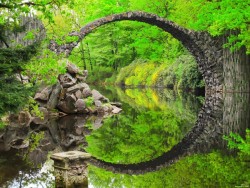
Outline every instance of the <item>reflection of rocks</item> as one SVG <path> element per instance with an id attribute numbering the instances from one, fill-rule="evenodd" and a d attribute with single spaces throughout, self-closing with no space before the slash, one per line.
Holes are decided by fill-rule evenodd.
<path id="1" fill-rule="evenodd" d="M 42 106 L 47 108 L 51 110 L 56 108 L 63 112 L 67 114 L 91 114 L 96 113 L 104 115 L 106 114 L 119 113 L 121 110 L 109 103 L 109 101 L 106 97 L 101 94 L 96 90 L 91 90 L 89 86 L 84 82 L 88 74 L 86 70 L 82 72 L 74 64 L 68 63 L 67 66 L 67 73 L 58 76 L 58 83 L 52 87 L 47 87 L 42 90 L 35 95 L 34 99 Z"/>
<path id="2" fill-rule="evenodd" d="M 28 157 L 32 163 L 32 165 L 34 165 L 36 167 L 45 162 L 47 159 L 48 152 L 44 151 L 40 148 L 37 148 L 35 149 L 28 154 Z"/>
<path id="3" fill-rule="evenodd" d="M 85 140 L 85 135 L 88 135 L 90 132 L 88 127 L 85 127 L 90 125 L 95 129 L 101 127 L 103 121 L 103 117 L 101 116 L 92 116 L 88 117 L 76 116 L 71 115 L 69 116 L 65 116 L 59 119 L 58 122 L 58 126 L 60 130 L 61 144 L 62 148 L 72 148 L 77 146 L 81 144 L 86 147 L 87 143 Z"/>
<path id="4" fill-rule="evenodd" d="M 27 151 L 31 150 L 28 148 L 38 149 L 44 152 L 44 154 L 57 148 L 65 150 L 77 149 L 80 145 L 83 147 L 87 146 L 87 143 L 85 139 L 85 136 L 90 134 L 92 130 L 99 129 L 102 125 L 104 116 L 82 116 L 68 115 L 60 118 L 57 117 L 53 118 L 47 118 L 43 119 L 35 118 L 30 124 L 23 126 L 18 126 L 18 122 L 12 123 L 4 130 L 0 130 L 0 151 L 8 151 L 14 149 L 20 150 L 21 149 L 26 149 Z M 42 131 L 44 135 L 40 138 L 39 142 L 34 145 L 34 141 L 32 137 Z M 35 155 L 31 155 L 31 157 Z"/>
<path id="5" fill-rule="evenodd" d="M 9 125 L 1 134 L 0 142 L 1 142 L 0 146 L 0 151 L 8 151 L 13 148 L 18 149 L 28 148 L 29 146 L 29 141 L 26 139 L 28 134 L 29 134 L 29 127 L 21 127 L 13 126 Z"/>
<path id="6" fill-rule="evenodd" d="M 20 114 L 10 114 L 8 118 L 9 123 L 10 121 L 10 126 L 19 126 L 17 127 L 24 126 L 28 126 L 29 124 L 32 120 L 31 114 L 29 112 L 25 111 L 21 111 L 21 112 L 18 113 Z"/>

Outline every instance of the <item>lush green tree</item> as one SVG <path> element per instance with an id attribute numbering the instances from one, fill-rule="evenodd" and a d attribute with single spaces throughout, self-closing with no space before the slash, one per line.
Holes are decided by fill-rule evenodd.
<path id="1" fill-rule="evenodd" d="M 220 1 L 194 1 L 195 6 L 201 7 L 200 8 L 197 18 L 191 26 L 196 29 L 200 30 L 204 30 L 209 32 L 215 36 L 223 35 L 228 33 L 229 35 L 227 47 L 231 47 L 232 50 L 236 49 L 236 50 L 243 46 L 247 48 L 249 54 L 250 52 L 250 2 L 243 0 L 236 0 L 232 1 L 228 0 L 224 0 Z"/>
<path id="2" fill-rule="evenodd" d="M 23 69 L 22 67 L 24 63 L 28 61 L 37 51 L 37 47 L 36 47 L 38 44 L 30 46 L 20 49 L 0 49 L 0 84 L 1 90 L 0 95 L 1 99 L 0 106 L 0 115 L 4 114 L 4 113 L 9 111 L 18 110 L 18 107 L 24 105 L 28 96 L 32 93 L 32 88 L 28 85 L 23 85 L 21 82 L 17 81 L 16 77 L 14 73 L 20 74 L 20 73 Z"/>

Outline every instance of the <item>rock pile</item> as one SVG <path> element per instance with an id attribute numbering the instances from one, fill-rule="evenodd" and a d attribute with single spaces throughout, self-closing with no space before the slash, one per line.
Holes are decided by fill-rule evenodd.
<path id="1" fill-rule="evenodd" d="M 88 84 L 85 83 L 88 73 L 87 71 L 80 72 L 79 68 L 73 64 L 69 63 L 67 65 L 67 72 L 64 74 L 58 76 L 58 83 L 52 86 L 46 87 L 36 94 L 34 98 L 42 109 L 46 108 L 49 111 L 56 109 L 66 114 L 99 114 L 104 115 L 108 113 L 118 113 L 122 110 L 113 104 L 111 104 L 107 98 L 101 94 L 95 89 L 91 90 Z"/>

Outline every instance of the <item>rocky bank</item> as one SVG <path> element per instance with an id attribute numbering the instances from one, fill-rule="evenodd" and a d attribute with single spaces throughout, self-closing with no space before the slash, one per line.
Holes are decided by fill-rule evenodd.
<path id="1" fill-rule="evenodd" d="M 85 83 L 88 73 L 85 69 L 82 73 L 78 67 L 73 64 L 69 63 L 67 65 L 67 72 L 58 76 L 58 83 L 52 86 L 45 87 L 41 91 L 37 92 L 34 98 L 38 103 L 42 110 L 46 109 L 50 111 L 54 109 L 58 109 L 60 113 L 69 114 L 94 114 L 103 115 L 113 113 L 115 114 L 120 112 L 122 110 L 114 103 L 110 103 L 108 98 L 104 96 L 98 91 L 94 89 L 92 90 L 86 82 Z"/>

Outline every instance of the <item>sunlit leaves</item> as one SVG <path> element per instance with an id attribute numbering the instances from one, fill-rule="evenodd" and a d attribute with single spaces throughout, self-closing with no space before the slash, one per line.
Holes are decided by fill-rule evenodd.
<path id="1" fill-rule="evenodd" d="M 39 52 L 38 56 L 32 58 L 30 62 L 26 65 L 25 66 L 25 73 L 31 77 L 31 82 L 38 84 L 40 83 L 53 84 L 57 82 L 57 78 L 58 74 L 61 74 L 66 72 L 66 61 L 60 60 L 60 56 L 58 56 L 54 53 L 49 50 L 43 50 Z"/>
<path id="2" fill-rule="evenodd" d="M 240 135 L 239 135 L 231 132 L 229 136 L 224 136 L 223 138 L 228 141 L 228 147 L 231 149 L 238 149 L 241 153 L 246 154 L 250 156 L 250 131 L 248 128 L 246 131 L 246 135 L 244 140 Z"/>
<path id="3" fill-rule="evenodd" d="M 238 33 L 237 35 L 233 34 L 229 36 L 229 45 L 232 50 L 238 49 L 242 46 L 246 46 L 249 51 L 249 46 L 250 40 L 249 42 L 250 34 L 249 28 L 250 18 L 250 2 L 243 0 L 238 0 L 230 1 L 232 0 L 212 1 L 204 1 L 198 0 L 193 3 L 200 7 L 197 17 L 197 21 L 195 21 L 192 25 L 195 29 L 202 30 L 208 30 L 212 35 L 216 36 L 224 34 L 229 31 L 235 31 Z"/>

